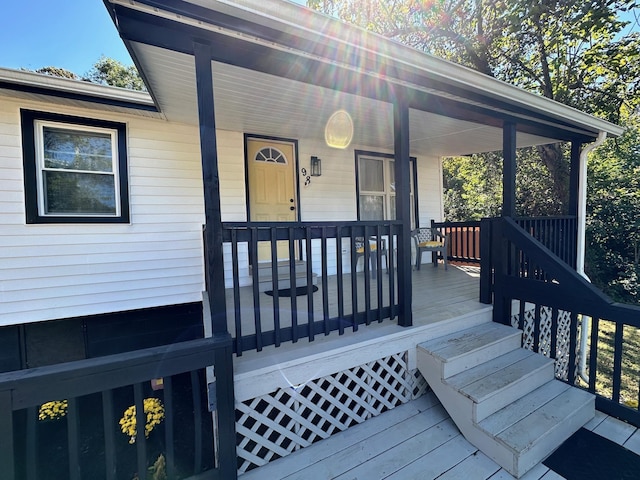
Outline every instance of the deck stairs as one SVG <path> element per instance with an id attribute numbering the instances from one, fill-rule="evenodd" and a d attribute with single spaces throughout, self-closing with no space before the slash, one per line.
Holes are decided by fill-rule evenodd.
<path id="1" fill-rule="evenodd" d="M 494 323 L 486 323 L 419 344 L 417 348 L 417 366 L 463 435 L 474 445 L 515 477 L 519 478 L 553 452 L 560 444 L 595 416 L 595 399 L 593 395 L 555 379 L 553 360 L 521 348 L 521 332 L 514 328 Z"/>
<path id="2" fill-rule="evenodd" d="M 259 288 L 260 293 L 269 290 L 273 290 L 272 262 L 260 262 L 257 266 L 258 270 Z M 277 262 L 278 284 L 278 289 L 289 289 L 292 283 L 291 280 L 289 260 Z M 296 288 L 307 286 L 307 262 L 302 260 L 296 260 L 294 269 L 295 273 L 295 282 Z M 312 283 L 317 285 L 317 274 L 312 273 Z"/>

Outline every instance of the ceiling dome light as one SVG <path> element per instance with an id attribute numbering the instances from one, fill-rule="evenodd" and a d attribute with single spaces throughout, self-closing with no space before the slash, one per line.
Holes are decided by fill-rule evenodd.
<path id="1" fill-rule="evenodd" d="M 328 146 L 333 148 L 344 149 L 348 147 L 353 139 L 354 129 L 353 122 L 349 113 L 344 110 L 337 110 L 328 120 L 325 129 L 325 141 Z"/>

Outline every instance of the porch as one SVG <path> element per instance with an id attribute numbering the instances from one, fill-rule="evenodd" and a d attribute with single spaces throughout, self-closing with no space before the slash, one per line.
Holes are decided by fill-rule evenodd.
<path id="1" fill-rule="evenodd" d="M 280 329 L 293 324 L 292 311 L 296 311 L 296 324 L 306 330 L 310 319 L 334 318 L 338 316 L 339 303 L 337 291 L 342 288 L 343 303 L 340 307 L 347 317 L 359 309 L 353 305 L 354 299 L 359 300 L 361 309 L 365 300 L 365 292 L 368 284 L 370 309 L 378 305 L 378 298 L 383 309 L 389 307 L 390 276 L 385 266 L 373 279 L 371 272 L 344 273 L 340 278 L 334 274 L 318 280 L 309 312 L 308 293 L 296 297 L 282 296 L 275 300 L 272 292 L 259 292 L 257 302 L 253 286 L 240 287 L 235 293 L 233 289 L 225 289 L 228 328 L 235 338 L 244 337 L 254 338 L 256 334 L 256 317 L 260 318 L 260 331 L 265 332 L 273 331 L 275 327 L 274 321 L 277 315 Z M 413 269 L 411 273 L 413 326 L 419 327 L 473 312 L 487 307 L 479 302 L 480 266 L 451 266 L 445 271 L 441 262 L 436 269 L 429 263 L 425 263 L 420 270 Z M 378 322 L 378 311 L 369 311 L 374 324 Z M 344 325 L 346 333 L 355 329 L 353 324 Z M 396 320 L 388 320 L 384 323 L 397 324 Z M 352 285 L 356 285 L 357 293 L 353 295 Z M 378 296 L 378 284 L 384 295 Z M 233 306 L 235 302 L 239 302 L 239 310 Z M 330 331 L 322 334 L 329 335 Z M 325 295 L 327 300 L 325 309 Z"/>
<path id="2" fill-rule="evenodd" d="M 443 479 L 503 480 L 514 479 L 511 475 L 466 440 L 457 429 L 434 394 L 430 393 L 325 440 L 240 476 L 242 480 L 273 478 L 292 480 L 317 478 L 330 479 L 395 479 L 406 480 L 414 478 L 422 480 Z M 640 433 L 637 428 L 599 412 L 595 418 L 583 427 L 635 453 L 640 456 Z M 523 480 L 561 480 L 565 478 L 541 463 L 524 475 Z"/>

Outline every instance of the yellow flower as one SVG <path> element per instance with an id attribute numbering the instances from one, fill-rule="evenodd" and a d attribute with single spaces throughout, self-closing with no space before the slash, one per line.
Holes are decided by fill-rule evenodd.
<path id="1" fill-rule="evenodd" d="M 151 397 L 144 399 L 143 404 L 144 413 L 146 414 L 145 437 L 147 438 L 153 429 L 163 421 L 164 417 L 164 407 L 160 399 Z M 130 437 L 129 442 L 131 444 L 135 443 L 137 431 L 136 426 L 136 408 L 134 404 L 125 410 L 122 417 L 119 421 L 123 434 L 124 434 Z"/>
<path id="2" fill-rule="evenodd" d="M 53 420 L 61 418 L 66 416 L 67 412 L 68 404 L 68 400 L 60 400 L 58 401 L 53 401 L 47 402 L 41 405 L 39 409 L 38 415 L 38 419 L 42 421 L 48 419 Z"/>

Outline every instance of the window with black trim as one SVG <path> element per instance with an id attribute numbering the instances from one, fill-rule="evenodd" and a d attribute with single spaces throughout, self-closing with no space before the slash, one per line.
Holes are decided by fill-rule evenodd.
<path id="1" fill-rule="evenodd" d="M 393 155 L 371 152 L 356 151 L 358 211 L 358 220 L 365 221 L 395 220 L 396 211 L 396 200 L 394 159 Z M 413 229 L 416 223 L 417 201 L 415 193 L 415 158 L 412 157 L 410 170 L 411 224 Z"/>
<path id="2" fill-rule="evenodd" d="M 26 110 L 21 110 L 26 212 L 26 223 L 129 223 L 129 216 L 127 157 L 126 152 L 126 125 L 121 123 Z"/>

